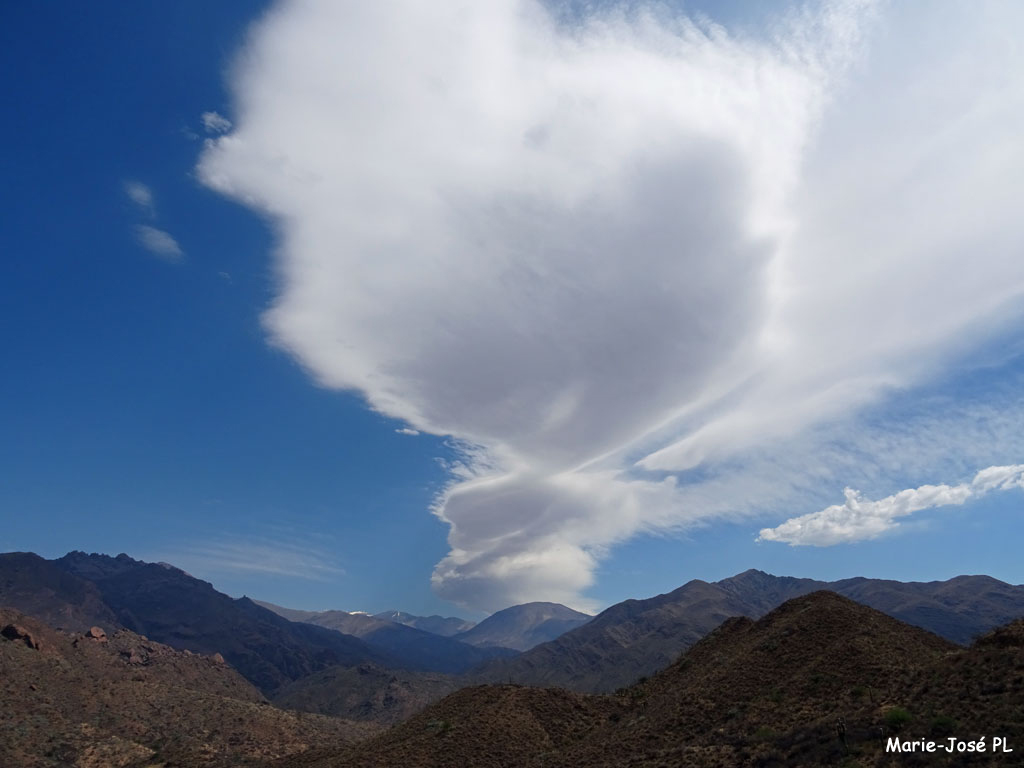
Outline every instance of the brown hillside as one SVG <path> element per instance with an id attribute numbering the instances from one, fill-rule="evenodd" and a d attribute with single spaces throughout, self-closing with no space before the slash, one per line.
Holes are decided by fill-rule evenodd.
<path id="1" fill-rule="evenodd" d="M 74 766 L 81 768 L 188 765 L 255 765 L 268 758 L 300 752 L 314 745 L 332 744 L 337 748 L 372 733 L 373 727 L 314 715 L 299 715 L 272 708 L 252 685 L 219 659 L 176 650 L 123 630 L 107 635 L 97 627 L 92 636 L 57 632 L 36 620 L 10 609 L 0 609 L 0 693 L 5 705 L 0 711 L 0 750 L 5 766 Z"/>

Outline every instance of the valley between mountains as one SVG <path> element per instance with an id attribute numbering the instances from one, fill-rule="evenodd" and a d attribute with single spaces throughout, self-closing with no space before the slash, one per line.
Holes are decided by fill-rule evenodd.
<path id="1" fill-rule="evenodd" d="M 592 617 L 551 602 L 512 606 L 476 624 L 454 617 L 300 611 L 229 595 L 171 565 L 74 551 L 54 561 L 29 553 L 0 554 L 0 685 L 6 704 L 0 717 L 0 752 L 5 766 L 391 766 L 618 766 L 1007 765 L 1007 757 L 993 754 L 893 755 L 886 752 L 887 739 L 1001 736 L 1024 757 L 1024 588 L 983 576 L 960 576 L 943 582 L 900 582 L 862 578 L 823 582 L 749 571 L 719 582 L 692 581 L 667 594 L 619 603 Z"/>

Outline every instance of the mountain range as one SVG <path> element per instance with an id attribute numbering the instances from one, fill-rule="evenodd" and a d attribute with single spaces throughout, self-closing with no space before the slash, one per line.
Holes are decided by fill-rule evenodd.
<path id="1" fill-rule="evenodd" d="M 553 603 L 530 603 L 500 611 L 468 629 L 452 631 L 462 619 L 440 617 L 443 636 L 409 625 L 421 618 L 393 611 L 378 616 L 340 611 L 296 611 L 244 598 L 234 599 L 169 564 L 74 552 L 52 561 L 27 552 L 0 554 L 0 605 L 15 624 L 61 655 L 60 669 L 80 668 L 81 673 L 52 681 L 56 688 L 100 690 L 109 676 L 114 687 L 142 682 L 127 699 L 149 708 L 148 686 L 189 724 L 188 694 L 169 691 L 175 677 L 147 677 L 146 668 L 166 662 L 204 695 L 219 695 L 273 712 L 302 711 L 313 719 L 293 721 L 273 713 L 258 735 L 238 736 L 253 748 L 243 755 L 220 727 L 209 734 L 210 749 L 228 760 L 261 760 L 268 754 L 318 760 L 314 744 L 357 765 L 370 758 L 349 744 L 372 733 L 353 724 L 395 727 L 376 738 L 380 754 L 410 755 L 410 765 L 431 764 L 430 750 L 420 755 L 419 737 L 402 730 L 415 721 L 447 745 L 456 718 L 475 734 L 466 742 L 481 746 L 475 718 L 493 718 L 499 741 L 503 718 L 513 730 L 534 721 L 520 736 L 550 745 L 552 755 L 596 765 L 615 750 L 591 731 L 619 732 L 620 719 L 633 716 L 655 744 L 666 733 L 683 733 L 684 725 L 637 715 L 637 701 L 659 702 L 659 712 L 669 706 L 664 678 L 702 698 L 708 717 L 687 710 L 688 738 L 710 754 L 730 755 L 729 760 L 764 753 L 794 756 L 790 741 L 755 743 L 738 731 L 725 741 L 702 742 L 692 732 L 697 721 L 720 730 L 731 719 L 790 737 L 804 726 L 743 703 L 790 684 L 807 671 L 820 682 L 840 673 L 823 668 L 850 656 L 866 682 L 854 684 L 879 706 L 897 706 L 892 689 L 941 713 L 950 698 L 933 699 L 947 660 L 972 681 L 980 659 L 1002 659 L 1011 693 L 1022 668 L 1013 621 L 1024 615 L 1024 589 L 984 576 L 962 576 L 940 582 L 901 582 L 861 578 L 830 582 L 776 576 L 753 570 L 716 582 L 694 580 L 662 596 L 621 602 L 592 617 Z M 60 704 L 59 734 L 75 755 L 94 742 L 113 750 L 132 747 L 110 740 L 128 715 L 110 703 L 101 729 L 93 717 L 86 737 L 75 719 L 76 706 Z M 9 651 L 14 646 L 37 650 L 16 631 L 5 628 L 4 674 L 29 686 L 41 667 L 22 651 Z M 134 745 L 161 754 L 193 754 L 195 742 L 144 720 Z M 808 632 L 807 643 L 823 642 L 820 661 L 801 666 L 776 653 L 797 632 Z M 118 638 L 112 659 L 82 662 L 82 643 L 97 634 Z M 803 607 L 851 643 L 820 637 L 794 618 L 792 605 Z M 38 697 L 32 688 L 26 712 L 50 711 L 58 692 Z M 824 706 L 814 685 L 806 681 L 807 718 Z M 864 722 L 878 716 L 827 686 Z M 913 664 L 885 636 L 898 624 Z M 921 665 L 934 663 L 933 683 L 923 682 Z M 979 706 L 1005 707 L 979 690 Z M 879 654 L 885 670 L 873 668 L 864 655 Z M 703 677 L 681 669 L 680 664 L 700 665 Z M 909 677 L 896 671 L 904 663 L 919 671 Z M 812 646 L 796 644 L 793 653 L 812 654 Z M 708 677 L 715 668 L 736 679 Z M 981 635 L 969 653 L 957 649 Z M 1010 650 L 980 656 L 977 648 Z M 8 688 L 12 702 L 25 692 Z M 60 743 L 46 748 L 61 755 Z M 18 664 L 36 664 L 27 673 Z"/>
<path id="2" fill-rule="evenodd" d="M 445 637 L 450 637 L 469 630 L 475 626 L 475 622 L 470 621 L 456 617 L 444 617 L 437 615 L 423 617 L 396 610 L 373 614 L 378 618 L 398 623 Z"/>
<path id="3" fill-rule="evenodd" d="M 829 591 L 817 591 L 787 601 L 757 621 L 744 617 L 730 618 L 665 669 L 614 694 L 590 694 L 509 684 L 473 686 L 456 691 L 403 723 L 353 746 L 313 750 L 280 761 L 281 767 L 327 768 L 331 766 L 514 766 L 556 768 L 631 766 L 738 768 L 905 765 L 910 766 L 963 765 L 1001 766 L 1018 763 L 1024 744 L 1024 675 L 1024 621 L 1018 620 L 979 639 L 968 649 Z M 986 738 L 986 753 L 890 753 L 891 743 L 974 741 Z M 1001 738 L 1014 753 L 1001 752 L 992 737 Z"/>
<path id="4" fill-rule="evenodd" d="M 513 606 L 497 612 L 477 624 L 456 618 L 420 617 L 400 612 L 390 612 L 374 615 L 358 612 L 350 613 L 338 610 L 316 612 L 290 609 L 265 602 L 255 601 L 260 605 L 292 621 L 309 623 L 354 635 L 374 644 L 402 653 L 414 652 L 411 647 L 416 644 L 425 652 L 431 648 L 461 648 L 464 657 L 458 669 L 447 670 L 436 667 L 437 671 L 460 672 L 488 658 L 514 655 L 511 651 L 524 651 L 551 640 L 589 621 L 593 617 L 557 603 L 535 602 Z M 438 635 L 422 628 L 439 624 L 445 634 L 440 635 L 448 642 L 429 641 L 425 635 Z M 447 634 L 457 622 L 468 626 L 467 630 Z M 465 649 L 462 644 L 468 644 L 484 651 Z"/>
<path id="5" fill-rule="evenodd" d="M 318 626 L 359 638 L 372 647 L 388 653 L 405 668 L 451 674 L 462 673 L 495 657 L 514 655 L 515 650 L 494 646 L 482 647 L 462 641 L 462 634 L 451 637 L 442 636 L 410 626 L 363 613 L 350 613 L 339 610 L 313 612 L 288 609 L 270 603 L 255 601 L 259 605 L 290 621 Z"/>
<path id="6" fill-rule="evenodd" d="M 933 632 L 956 644 L 964 644 L 982 633 L 1024 615 L 1024 586 L 1013 586 L 986 576 L 960 576 L 947 581 L 907 582 L 861 578 L 831 582 L 775 576 L 756 570 L 751 570 L 717 582 L 694 580 L 671 592 L 642 600 L 627 600 L 612 606 L 585 624 L 513 658 L 491 661 L 474 671 L 474 679 L 483 682 L 514 682 L 531 685 L 558 686 L 585 692 L 609 692 L 662 669 L 728 618 L 739 615 L 757 619 L 787 600 L 821 590 L 830 590 L 882 611 L 891 616 Z"/>

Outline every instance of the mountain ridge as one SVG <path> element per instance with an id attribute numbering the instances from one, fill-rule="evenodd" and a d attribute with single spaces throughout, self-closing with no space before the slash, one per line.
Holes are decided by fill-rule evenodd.
<path id="1" fill-rule="evenodd" d="M 861 577 L 830 582 L 787 576 L 775 576 L 753 568 L 715 583 L 695 579 L 670 592 L 644 599 L 629 599 L 609 607 L 586 624 L 510 659 L 490 661 L 470 673 L 476 682 L 512 681 L 522 684 L 565 687 L 582 692 L 610 692 L 667 666 L 687 649 L 732 615 L 758 619 L 785 601 L 819 590 L 831 590 L 919 627 L 932 630 L 961 645 L 985 631 L 1024 615 L 1024 587 L 1007 584 L 991 577 L 960 575 L 944 581 L 902 582 Z"/>

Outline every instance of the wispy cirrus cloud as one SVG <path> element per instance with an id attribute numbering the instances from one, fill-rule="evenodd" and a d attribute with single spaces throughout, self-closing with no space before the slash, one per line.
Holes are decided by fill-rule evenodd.
<path id="1" fill-rule="evenodd" d="M 154 255 L 166 261 L 174 263 L 183 260 L 184 252 L 173 236 L 166 231 L 149 225 L 137 225 L 136 232 L 138 242 L 148 251 Z"/>
<path id="2" fill-rule="evenodd" d="M 159 554 L 156 559 L 163 560 L 199 576 L 222 574 L 263 574 L 317 581 L 329 581 L 339 578 L 345 572 L 331 552 L 319 545 L 282 535 L 262 536 L 225 535 L 206 541 L 196 542 L 181 548 Z"/>
<path id="3" fill-rule="evenodd" d="M 124 191 L 128 198 L 142 211 L 151 217 L 155 213 L 153 193 L 148 186 L 138 181 L 126 181 L 124 184 Z"/>
<path id="4" fill-rule="evenodd" d="M 215 111 L 208 111 L 201 114 L 201 121 L 206 132 L 214 135 L 227 133 L 232 128 L 232 122 Z"/>
<path id="5" fill-rule="evenodd" d="M 174 237 L 166 230 L 147 224 L 140 224 L 135 227 L 136 241 L 149 252 L 161 259 L 173 263 L 181 262 L 184 257 L 184 251 Z M 130 180 L 123 183 L 124 193 L 137 208 L 147 219 L 155 219 L 157 215 L 153 192 L 150 187 L 140 181 Z"/>
<path id="6" fill-rule="evenodd" d="M 234 73 L 236 126 L 207 145 L 197 169 L 204 183 L 274 218 L 280 235 L 278 296 L 263 320 L 275 344 L 293 353 L 322 385 L 361 392 L 373 408 L 423 432 L 453 436 L 466 453 L 434 512 L 450 526 L 450 552 L 433 573 L 437 594 L 482 609 L 542 598 L 578 604 L 607 548 L 641 531 L 677 529 L 731 516 L 762 514 L 853 465 L 858 413 L 940 374 L 1005 319 L 999 312 L 1024 290 L 1024 227 L 1015 208 L 1024 157 L 1016 126 L 1024 112 L 1024 51 L 1004 32 L 1024 22 L 1024 8 L 1002 3 L 913 5 L 836 2 L 792 11 L 760 38 L 743 37 L 661 7 L 616 6 L 566 22 L 533 0 L 502 0 L 468 7 L 397 0 L 369 5 L 282 2 L 256 29 Z M 869 429 L 879 442 L 895 433 Z"/>

